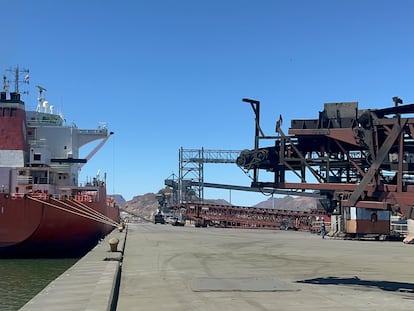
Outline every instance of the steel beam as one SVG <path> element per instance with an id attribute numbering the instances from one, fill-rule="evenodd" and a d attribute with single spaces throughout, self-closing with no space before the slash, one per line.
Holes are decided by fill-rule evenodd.
<path id="1" fill-rule="evenodd" d="M 383 162 L 393 144 L 400 134 L 402 129 L 404 126 L 407 120 L 403 119 L 395 118 L 394 125 L 391 131 L 380 148 L 375 160 L 374 161 L 368 171 L 362 179 L 358 186 L 353 192 L 348 201 L 348 206 L 354 206 L 368 185 L 372 180 L 377 172 L 380 166 Z M 400 121 L 401 119 L 401 125 L 399 121 Z"/>

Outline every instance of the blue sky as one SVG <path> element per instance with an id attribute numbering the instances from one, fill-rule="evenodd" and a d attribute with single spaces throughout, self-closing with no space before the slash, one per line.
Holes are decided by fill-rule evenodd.
<path id="1" fill-rule="evenodd" d="M 46 96 L 49 102 L 62 111 L 69 124 L 74 122 L 81 128 L 95 128 L 99 122 L 106 122 L 115 134 L 101 150 L 82 170 L 83 178 L 94 176 L 99 169 L 108 174 L 108 192 L 121 194 L 128 200 L 137 195 L 157 191 L 164 187 L 164 179 L 173 173 L 178 174 L 178 148 L 240 150 L 254 147 L 254 116 L 249 105 L 240 100 L 245 97 L 261 100 L 261 124 L 265 134 L 272 135 L 280 113 L 284 120 L 283 129 L 287 132 L 291 119 L 316 118 L 326 102 L 358 101 L 360 108 L 378 108 L 392 105 L 392 96 L 400 96 L 406 103 L 414 101 L 413 84 L 413 25 L 414 2 L 408 0 L 386 1 L 381 0 L 313 1 L 178 0 L 116 1 L 110 0 L 30 1 L 2 1 L 0 71 L 17 65 L 30 69 L 31 82 L 30 93 L 25 99 L 27 108 L 35 110 L 37 94 L 34 86 L 39 84 L 48 89 Z M 205 182 L 234 184 L 248 186 L 250 181 L 239 168 L 231 165 L 206 165 L 204 171 Z M 266 199 L 262 195 L 233 191 L 231 195 L 232 203 L 247 206 Z M 205 189 L 205 198 L 230 198 L 230 191 Z"/>

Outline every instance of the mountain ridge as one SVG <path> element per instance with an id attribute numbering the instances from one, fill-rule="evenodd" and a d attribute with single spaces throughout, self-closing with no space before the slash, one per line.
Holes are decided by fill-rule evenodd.
<path id="1" fill-rule="evenodd" d="M 287 210 L 291 211 L 304 212 L 321 208 L 317 198 L 311 197 L 300 197 L 284 196 L 286 197 L 274 198 L 270 198 L 261 202 L 260 202 L 253 206 L 245 206 L 250 207 L 268 209 Z M 157 194 L 153 193 L 148 193 L 141 195 L 136 195 L 129 201 L 118 199 L 123 203 L 118 204 L 125 210 L 146 218 L 150 217 L 157 211 L 159 204 L 157 198 Z M 223 199 L 205 199 L 204 203 L 219 205 L 227 205 L 231 206 L 232 204 Z"/>

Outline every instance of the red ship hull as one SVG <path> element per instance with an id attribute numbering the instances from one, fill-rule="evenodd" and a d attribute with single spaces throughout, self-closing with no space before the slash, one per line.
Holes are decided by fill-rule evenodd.
<path id="1" fill-rule="evenodd" d="M 15 68 L 15 92 L 9 91 L 8 79 L 4 75 L 3 90 L 0 90 L 0 257 L 20 256 L 25 257 L 77 257 L 86 251 L 119 224 L 119 211 L 113 201 L 107 199 L 105 186 L 105 182 L 99 179 L 99 174 L 81 187 L 78 179 L 81 168 L 103 145 L 113 133 L 109 132 L 105 124 L 101 124 L 97 129 L 79 129 L 75 125 L 67 126 L 61 114 L 55 114 L 52 108 L 43 96 L 46 89 L 39 86 L 38 108 L 34 111 L 26 110 L 24 103 L 21 99 L 18 86 L 21 70 Z M 80 158 L 79 148 L 95 140 L 102 140 L 85 158 Z"/>
<path id="2" fill-rule="evenodd" d="M 17 256 L 32 257 L 76 257 L 80 256 L 91 248 L 102 238 L 114 229 L 114 223 L 119 223 L 119 209 L 113 204 L 108 204 L 103 186 L 99 191 L 99 200 L 91 201 L 83 201 L 78 198 L 63 198 L 57 199 L 45 196 L 36 198 L 28 195 L 16 196 L 5 194 L 0 194 L 0 257 L 13 257 Z M 94 215 L 99 215 L 108 219 L 98 221 Z"/>

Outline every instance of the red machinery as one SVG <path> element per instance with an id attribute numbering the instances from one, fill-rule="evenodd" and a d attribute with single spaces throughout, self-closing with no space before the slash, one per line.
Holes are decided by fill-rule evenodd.
<path id="1" fill-rule="evenodd" d="M 331 103 L 326 104 L 317 119 L 293 120 L 286 136 L 281 127 L 281 116 L 276 125 L 277 136 L 265 136 L 260 127 L 260 102 L 255 100 L 242 99 L 253 107 L 256 119 L 255 149 L 242 151 L 237 160 L 237 164 L 245 170 L 253 170 L 252 187 L 280 189 L 287 189 L 295 191 L 318 191 L 325 197 L 324 206 L 328 213 L 341 215 L 346 219 L 345 231 L 357 233 L 388 233 L 391 212 L 411 219 L 414 200 L 414 118 L 402 116 L 414 113 L 414 104 L 402 105 L 402 99 L 393 97 L 394 106 L 389 108 L 359 110 L 357 102 Z M 259 181 L 259 170 L 265 170 L 272 173 L 274 177 L 272 181 Z M 260 139 L 271 139 L 275 143 L 267 147 L 259 147 Z M 287 182 L 287 172 L 297 178 L 297 182 Z"/>
<path id="2" fill-rule="evenodd" d="M 313 228 L 316 222 L 323 217 L 329 221 L 329 217 L 324 215 L 320 210 L 301 211 L 283 210 L 267 208 L 262 208 L 248 207 L 229 205 L 223 205 L 203 203 L 182 203 L 179 207 L 181 213 L 191 220 L 194 220 L 196 227 L 206 227 L 207 225 L 219 227 L 232 228 L 257 229 L 282 229 L 289 230 L 320 231 Z"/>

